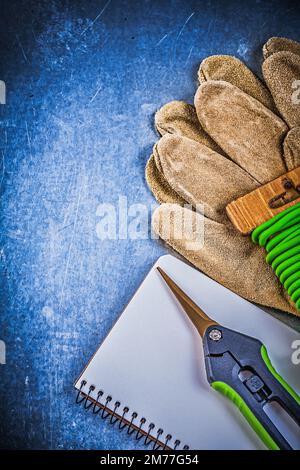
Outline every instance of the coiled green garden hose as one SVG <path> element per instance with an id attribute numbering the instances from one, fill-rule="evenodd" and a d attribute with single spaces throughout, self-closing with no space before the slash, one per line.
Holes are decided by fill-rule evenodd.
<path id="1" fill-rule="evenodd" d="M 264 247 L 268 253 L 266 257 L 267 263 L 271 265 L 275 273 L 295 304 L 296 308 L 300 310 L 300 203 L 297 204 L 285 210 L 281 213 L 275 216 L 255 229 L 252 233 L 252 241 Z"/>

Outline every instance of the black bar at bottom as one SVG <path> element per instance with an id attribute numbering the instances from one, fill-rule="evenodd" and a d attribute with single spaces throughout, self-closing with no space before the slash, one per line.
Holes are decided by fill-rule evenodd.
<path id="1" fill-rule="evenodd" d="M 15 463 L 19 463 L 23 466 L 29 464 L 36 464 L 40 466 L 46 464 L 52 465 L 57 464 L 68 466 L 80 466 L 84 468 L 88 465 L 99 466 L 105 465 L 118 466 L 125 468 L 136 468 L 142 465 L 152 465 L 157 466 L 169 464 L 173 466 L 182 465 L 188 465 L 192 467 L 199 465 L 223 465 L 227 463 L 235 462 L 241 465 L 243 462 L 247 462 L 247 466 L 252 464 L 256 468 L 258 461 L 260 466 L 265 462 L 269 464 L 285 465 L 295 462 L 298 466 L 300 454 L 299 451 L 189 451 L 122 451 L 106 450 L 92 451 L 76 451 L 20 450 L 0 450 L 0 458 L 2 469 L 4 463 L 10 464 Z"/>

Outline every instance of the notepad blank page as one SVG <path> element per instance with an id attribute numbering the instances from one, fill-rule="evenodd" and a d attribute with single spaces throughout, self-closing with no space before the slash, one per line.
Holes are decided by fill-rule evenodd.
<path id="1" fill-rule="evenodd" d="M 205 373 L 201 339 L 154 266 L 76 384 L 78 389 L 83 379 L 87 381 L 87 386 L 93 384 L 96 390 L 91 393 L 95 398 L 99 389 L 112 397 L 111 408 L 117 400 L 121 403 L 120 410 L 125 406 L 129 408 L 129 415 L 133 412 L 139 413 L 134 423 L 139 424 L 139 420 L 144 416 L 147 420 L 143 428 L 146 429 L 150 422 L 155 423 L 154 436 L 158 428 L 163 428 L 162 441 L 168 433 L 172 435 L 171 447 L 177 439 L 181 441 L 180 447 L 186 444 L 193 449 L 264 449 L 263 444 L 233 404 L 208 386 Z M 286 379 L 296 390 L 300 391 L 300 379 L 299 368 L 291 362 L 292 342 L 300 338 L 297 333 L 262 310 L 236 295 L 173 256 L 168 255 L 160 258 L 156 264 L 163 268 L 185 292 L 211 316 L 224 325 L 260 339 L 267 347 L 274 365 Z"/>

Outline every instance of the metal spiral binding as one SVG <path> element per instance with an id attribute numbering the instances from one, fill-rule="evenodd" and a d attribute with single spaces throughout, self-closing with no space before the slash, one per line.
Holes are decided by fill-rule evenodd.
<path id="1" fill-rule="evenodd" d="M 122 415 L 117 415 L 117 410 L 121 407 L 121 403 L 119 401 L 115 401 L 113 409 L 108 409 L 108 403 L 112 401 L 112 397 L 110 395 L 106 395 L 105 402 L 101 404 L 100 401 L 104 394 L 102 390 L 98 390 L 96 400 L 91 397 L 91 393 L 95 391 L 95 386 L 91 384 L 86 395 L 82 390 L 87 384 L 86 380 L 82 380 L 76 398 L 76 403 L 79 404 L 83 403 L 83 407 L 87 410 L 92 408 L 93 414 L 99 414 L 102 419 L 105 420 L 109 417 L 108 422 L 113 425 L 118 421 L 118 429 L 121 431 L 127 427 L 127 434 L 132 436 L 135 432 L 135 440 L 139 441 L 143 439 L 143 444 L 148 447 L 151 442 L 152 444 L 152 449 L 157 450 L 161 448 L 163 450 L 169 448 L 168 443 L 172 438 L 172 434 L 167 434 L 163 443 L 160 442 L 160 437 L 164 432 L 160 427 L 156 433 L 156 438 L 150 433 L 155 427 L 155 423 L 149 423 L 148 428 L 145 426 L 147 421 L 144 417 L 141 418 L 138 426 L 134 423 L 138 416 L 137 412 L 132 412 L 129 420 L 130 409 L 125 406 L 123 409 Z M 173 450 L 178 449 L 181 440 L 175 440 Z M 188 450 L 189 446 L 185 445 L 181 448 L 184 450 Z"/>

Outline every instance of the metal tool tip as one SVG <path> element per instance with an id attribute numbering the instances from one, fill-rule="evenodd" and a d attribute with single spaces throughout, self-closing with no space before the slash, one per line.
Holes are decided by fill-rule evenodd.
<path id="1" fill-rule="evenodd" d="M 212 325 L 217 325 L 217 322 L 208 317 L 208 315 L 197 305 L 193 301 L 181 288 L 164 272 L 162 268 L 158 266 L 157 269 L 185 311 L 196 327 L 202 337 L 208 327 Z"/>
<path id="2" fill-rule="evenodd" d="M 161 276 L 166 280 L 170 280 L 169 276 L 163 271 L 163 269 L 158 266 L 157 269 Z"/>

